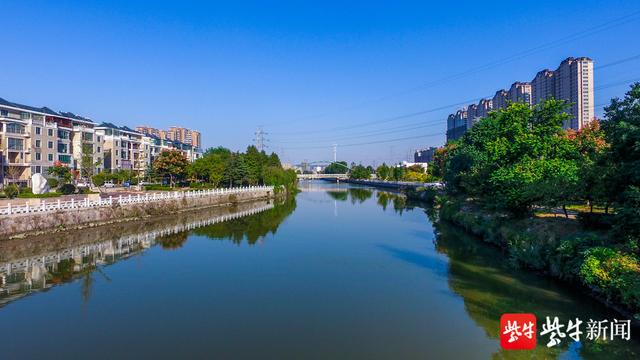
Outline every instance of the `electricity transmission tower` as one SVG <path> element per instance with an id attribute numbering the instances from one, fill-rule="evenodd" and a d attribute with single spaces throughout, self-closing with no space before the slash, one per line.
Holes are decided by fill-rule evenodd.
<path id="1" fill-rule="evenodd" d="M 333 144 L 333 161 L 334 163 L 337 162 L 337 144 Z"/>
<path id="2" fill-rule="evenodd" d="M 267 140 L 266 137 L 267 133 L 264 131 L 262 127 L 258 127 L 255 133 L 255 137 L 254 139 L 255 145 L 258 151 L 262 151 L 266 149 L 267 145 L 266 144 Z"/>

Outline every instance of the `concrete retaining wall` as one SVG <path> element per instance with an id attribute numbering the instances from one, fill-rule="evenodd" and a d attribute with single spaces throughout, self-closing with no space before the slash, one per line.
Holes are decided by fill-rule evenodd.
<path id="1" fill-rule="evenodd" d="M 118 222 L 172 214 L 183 210 L 225 205 L 249 201 L 272 198 L 274 194 L 271 190 L 259 189 L 254 191 L 231 194 L 222 194 L 203 197 L 186 198 L 137 204 L 123 205 L 114 204 L 110 207 L 106 207 L 25 214 L 0 217 L 0 239 L 4 239 L 24 235 L 33 234 L 60 229 L 72 229 L 82 227 L 93 226 Z"/>

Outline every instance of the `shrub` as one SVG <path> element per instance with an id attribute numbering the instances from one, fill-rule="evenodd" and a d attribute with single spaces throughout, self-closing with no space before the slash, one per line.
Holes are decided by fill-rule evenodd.
<path id="1" fill-rule="evenodd" d="M 76 192 L 76 187 L 72 184 L 64 184 L 58 189 L 61 194 L 67 195 L 72 194 Z"/>
<path id="2" fill-rule="evenodd" d="M 636 257 L 630 254 L 626 254 L 608 247 L 594 247 L 584 252 L 585 256 L 584 261 L 580 269 L 580 275 L 583 282 L 597 289 L 610 300 L 620 301 L 624 304 L 637 310 L 640 306 L 640 263 Z"/>
<path id="3" fill-rule="evenodd" d="M 93 175 L 91 179 L 94 185 L 100 187 L 98 186 L 103 186 L 106 180 L 107 174 L 106 174 L 103 172 Z"/>
<path id="4" fill-rule="evenodd" d="M 58 179 L 54 178 L 48 178 L 47 181 L 48 186 L 49 184 L 50 189 L 54 189 L 58 187 L 59 183 Z"/>
<path id="5" fill-rule="evenodd" d="M 177 190 L 167 185 L 153 184 L 150 185 L 146 185 L 145 188 L 146 191 L 172 191 Z"/>
<path id="6" fill-rule="evenodd" d="M 19 192 L 19 188 L 14 184 L 9 184 L 11 185 L 7 185 L 4 189 L 4 192 L 7 198 L 12 199 L 13 199 L 18 196 Z"/>

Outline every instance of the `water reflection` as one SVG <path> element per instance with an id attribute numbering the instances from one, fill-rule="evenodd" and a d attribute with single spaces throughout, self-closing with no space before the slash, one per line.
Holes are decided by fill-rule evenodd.
<path id="1" fill-rule="evenodd" d="M 257 216 L 252 216 L 246 217 L 230 222 L 224 222 L 202 227 L 194 230 L 193 233 L 215 239 L 228 239 L 237 244 L 241 244 L 245 240 L 249 245 L 253 245 L 268 234 L 275 234 L 280 224 L 296 209 L 296 201 L 295 197 L 289 197 L 277 206 Z"/>
<path id="2" fill-rule="evenodd" d="M 37 291 L 45 291 L 56 285 L 78 279 L 82 280 L 81 295 L 85 301 L 90 298 L 94 272 L 110 281 L 100 268 L 139 254 L 157 244 L 164 250 L 175 250 L 181 248 L 186 242 L 190 231 L 216 239 L 229 239 L 238 244 L 245 237 L 250 245 L 269 233 L 275 233 L 279 224 L 296 209 L 295 197 L 274 204 L 265 201 L 239 204 L 232 208 L 214 208 L 177 214 L 178 215 L 133 223 L 126 223 L 117 227 L 100 227 L 86 231 L 76 231 L 48 236 L 42 236 L 26 239 L 15 239 L 0 242 L 0 308 L 10 302 Z"/>
<path id="3" fill-rule="evenodd" d="M 513 268 L 507 260 L 506 254 L 459 229 L 450 224 L 434 222 L 436 233 L 435 247 L 438 252 L 446 255 L 449 260 L 449 287 L 464 300 L 465 310 L 478 326 L 482 327 L 489 338 L 499 340 L 499 319 L 502 313 L 533 313 L 537 316 L 539 330 L 546 316 L 558 316 L 565 325 L 569 319 L 581 318 L 584 322 L 589 319 L 612 319 L 618 316 L 577 290 L 572 290 L 569 286 L 544 277 Z M 578 345 L 566 337 L 559 347 L 546 348 L 546 338 L 538 337 L 538 345 L 535 350 L 523 352 L 498 350 L 493 358 L 580 358 L 618 358 L 623 359 L 638 358 L 640 347 L 636 341 L 595 342 L 587 340 Z"/>

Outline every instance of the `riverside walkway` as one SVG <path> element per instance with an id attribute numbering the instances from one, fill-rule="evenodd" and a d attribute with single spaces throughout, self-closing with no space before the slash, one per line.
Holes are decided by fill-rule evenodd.
<path id="1" fill-rule="evenodd" d="M 362 185 L 384 188 L 395 189 L 417 189 L 422 187 L 426 188 L 439 189 L 444 189 L 444 184 L 437 182 L 428 183 L 418 182 L 392 181 L 375 180 L 355 179 L 340 179 L 340 182 Z"/>
<path id="2" fill-rule="evenodd" d="M 34 204 L 30 201 L 20 203 L 18 198 L 15 203 L 9 203 L 0 207 L 0 216 L 8 216 L 22 214 L 61 211 L 105 207 L 111 207 L 115 205 L 123 206 L 133 204 L 150 203 L 164 201 L 178 201 L 182 199 L 246 193 L 269 190 L 273 192 L 273 186 L 249 186 L 247 187 L 225 188 L 215 189 L 182 191 L 146 193 L 142 194 L 124 196 L 123 195 L 92 199 L 86 197 L 82 200 L 71 199 L 66 201 L 58 200 L 50 200 L 42 199 L 38 204 Z"/>

